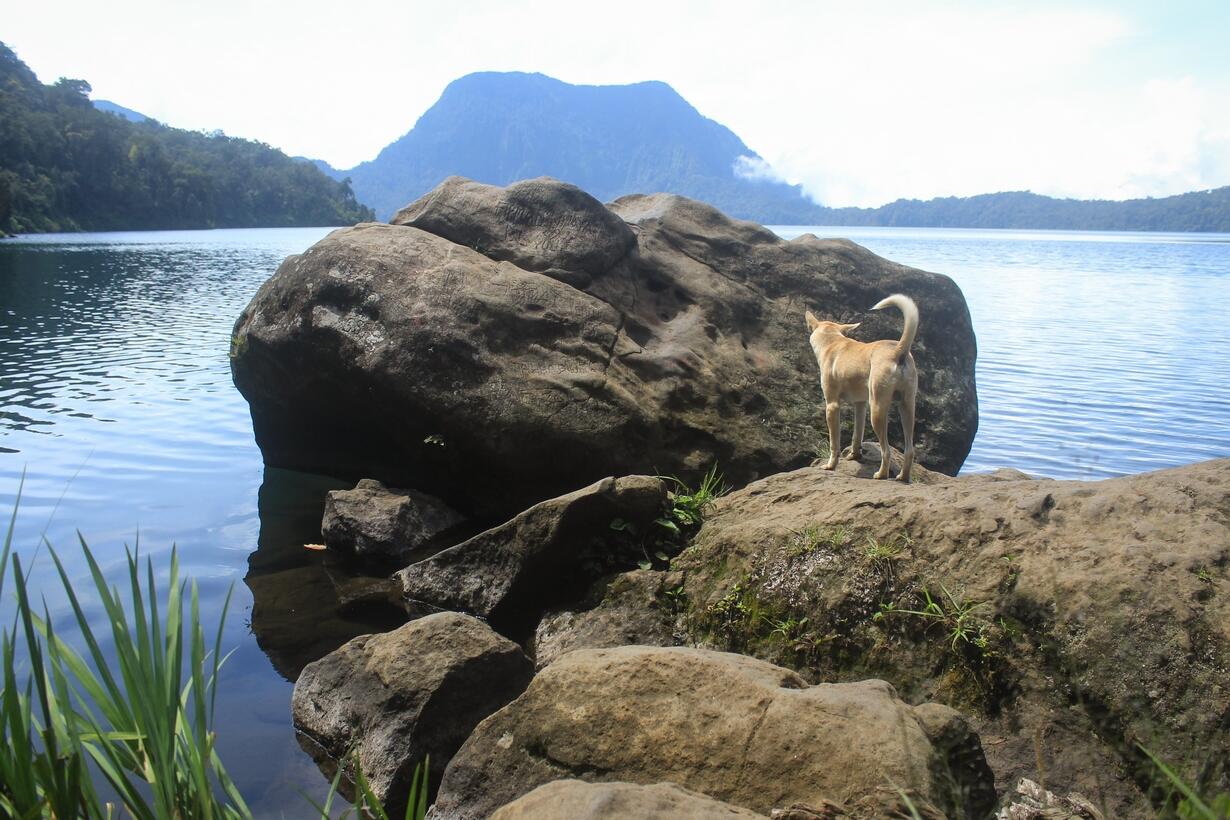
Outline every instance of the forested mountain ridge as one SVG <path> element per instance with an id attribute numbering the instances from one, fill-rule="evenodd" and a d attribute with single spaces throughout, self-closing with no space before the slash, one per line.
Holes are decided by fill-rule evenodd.
<path id="1" fill-rule="evenodd" d="M 551 176 L 576 185 L 605 202 L 629 193 L 671 192 L 706 201 L 732 216 L 765 222 L 795 224 L 812 222 L 821 211 L 799 188 L 763 176 L 764 161 L 727 127 L 703 116 L 665 82 L 601 86 L 572 85 L 544 75 L 515 72 L 479 72 L 455 79 L 408 133 L 384 148 L 376 158 L 348 170 L 331 170 L 335 178 L 351 178 L 357 197 L 385 219 L 453 174 L 498 185 L 539 176 Z"/>
<path id="2" fill-rule="evenodd" d="M 1206 191 L 1191 192 L 1167 197 L 1124 200 L 1085 200 L 1052 198 L 1025 191 L 992 193 L 968 197 L 945 197 L 926 201 L 901 199 L 877 208 L 824 208 L 823 223 L 827 225 L 1119 231 L 1230 232 L 1230 185 Z"/>
<path id="3" fill-rule="evenodd" d="M 262 143 L 171 128 L 151 121 L 137 123 L 96 108 L 87 97 L 91 87 L 85 81 L 64 79 L 47 86 L 6 46 L 0 42 L 0 232 L 314 226 L 343 225 L 374 218 L 370 209 L 358 204 L 347 182 L 332 179 L 310 164 L 296 160 Z"/>

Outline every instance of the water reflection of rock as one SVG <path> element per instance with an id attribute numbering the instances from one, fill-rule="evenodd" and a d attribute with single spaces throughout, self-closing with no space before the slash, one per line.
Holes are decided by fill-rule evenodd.
<path id="1" fill-rule="evenodd" d="M 398 591 L 382 571 L 357 565 L 330 552 L 316 552 L 305 549 L 304 544 L 319 542 L 324 498 L 329 490 L 350 486 L 338 479 L 266 466 L 258 498 L 260 529 L 257 548 L 249 557 L 249 570 L 244 579 L 253 596 L 251 627 L 258 643 L 278 672 L 293 682 L 307 663 L 317 660 L 356 636 L 395 628 L 408 618 L 393 603 Z"/>

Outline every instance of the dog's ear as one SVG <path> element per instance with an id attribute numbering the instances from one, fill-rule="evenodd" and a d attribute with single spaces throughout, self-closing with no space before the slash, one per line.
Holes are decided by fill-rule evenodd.
<path id="1" fill-rule="evenodd" d="M 805 312 L 807 326 L 809 330 L 815 330 L 819 326 L 820 322 L 809 310 Z"/>
<path id="2" fill-rule="evenodd" d="M 861 323 L 854 323 L 850 324 L 844 324 L 838 326 L 840 330 L 844 335 L 858 328 Z"/>

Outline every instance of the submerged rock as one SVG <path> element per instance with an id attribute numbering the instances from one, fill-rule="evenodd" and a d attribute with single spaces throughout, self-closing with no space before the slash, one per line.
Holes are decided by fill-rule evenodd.
<path id="1" fill-rule="evenodd" d="M 847 804 L 873 796 L 889 777 L 920 806 L 932 806 L 952 817 L 983 817 L 993 807 L 994 791 L 989 769 L 950 764 L 945 751 L 927 733 L 938 721 L 899 700 L 891 686 L 881 681 L 810 686 L 793 672 L 744 656 L 687 648 L 624 647 L 605 650 L 581 650 L 567 654 L 540 672 L 521 696 L 478 726 L 447 768 L 432 815 L 440 820 L 486 818 L 497 808 L 551 781 L 567 778 L 649 784 L 666 780 L 760 814 L 799 802 L 822 805 L 827 798 Z"/>
<path id="2" fill-rule="evenodd" d="M 337 490 L 327 493 L 321 530 L 325 543 L 331 548 L 361 557 L 405 561 L 448 531 L 457 527 L 466 520 L 441 500 L 414 490 L 388 488 L 378 481 L 364 478 L 351 490 Z"/>
<path id="3" fill-rule="evenodd" d="M 320 660 L 306 666 L 295 686 L 292 702 L 293 719 L 302 744 L 330 778 L 341 765 L 350 777 L 350 755 L 356 751 L 362 770 L 377 797 L 384 801 L 392 817 L 403 813 L 414 767 L 430 755 L 430 782 L 433 793 L 448 762 L 477 723 L 519 695 L 533 676 L 532 665 L 517 645 L 501 637 L 475 618 L 455 613 L 435 613 L 387 633 L 358 637 Z"/>
<path id="4" fill-rule="evenodd" d="M 913 352 L 921 373 L 916 439 L 919 464 L 952 473 L 961 466 L 976 431 L 975 343 L 966 303 L 952 280 L 887 261 L 850 242 L 805 236 L 787 243 L 756 224 L 736 221 L 701 203 L 673 195 L 629 196 L 605 206 L 572 186 L 545 178 L 499 188 L 452 178 L 408 208 L 391 225 L 365 224 L 333 232 L 303 254 L 287 258 L 235 323 L 231 361 L 235 383 L 249 402 L 256 438 L 268 464 L 339 475 L 369 475 L 396 485 L 426 488 L 469 516 L 502 517 L 606 475 L 645 473 L 693 475 L 716 461 L 733 484 L 807 463 L 824 443 L 818 367 L 806 341 L 805 307 L 828 319 L 864 323 L 853 335 L 863 341 L 900 336 L 900 317 L 868 309 L 890 292 L 904 292 L 916 300 L 923 318 Z"/>
<path id="5" fill-rule="evenodd" d="M 249 569 L 244 579 L 252 597 L 249 625 L 257 643 L 278 673 L 293 683 L 306 664 L 319 659 L 355 637 L 396 628 L 406 622 L 408 615 L 398 587 L 391 597 L 387 572 L 375 577 L 356 573 L 366 571 L 332 550 L 317 552 L 303 549 L 305 544 L 319 539 L 323 497 L 339 485 L 335 479 L 266 467 L 258 496 L 260 526 L 257 549 L 248 556 Z"/>
<path id="6" fill-rule="evenodd" d="M 413 602 L 469 612 L 505 625 L 513 618 L 533 619 L 550 605 L 586 589 L 598 574 L 608 569 L 603 561 L 613 553 L 613 545 L 625 539 L 611 525 L 620 519 L 643 531 L 653 519 L 660 515 L 668 493 L 662 481 L 649 475 L 604 479 L 580 490 L 535 505 L 509 521 L 398 572 L 405 596 Z"/>
<path id="7" fill-rule="evenodd" d="M 590 783 L 578 780 L 559 780 L 545 784 L 499 809 L 491 816 L 492 820 L 766 820 L 765 816 L 685 789 L 673 783 L 642 785 L 627 783 Z"/>

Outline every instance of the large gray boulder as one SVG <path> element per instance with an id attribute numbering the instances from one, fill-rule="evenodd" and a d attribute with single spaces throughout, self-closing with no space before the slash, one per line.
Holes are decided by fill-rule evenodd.
<path id="1" fill-rule="evenodd" d="M 665 780 L 760 814 L 799 803 L 824 806 L 826 800 L 855 805 L 875 796 L 888 777 L 920 806 L 934 807 L 952 817 L 984 817 L 994 803 L 993 783 L 987 766 L 949 765 L 946 749 L 954 744 L 949 737 L 941 748 L 927 733 L 937 727 L 953 732 L 960 717 L 941 718 L 934 711 L 953 712 L 939 705 L 923 713 L 898 699 L 892 687 L 880 680 L 810 686 L 794 672 L 743 656 L 698 649 L 633 647 L 572 651 L 541 671 L 520 697 L 481 723 L 451 761 L 442 781 L 433 816 L 441 820 L 477 820 L 547 782 L 569 778 L 649 784 Z"/>
<path id="2" fill-rule="evenodd" d="M 250 404 L 256 438 L 268 464 L 339 475 L 362 475 L 431 491 L 465 513 L 501 517 L 604 476 L 652 472 L 692 476 L 716 461 L 733 484 L 808 463 L 825 445 L 817 368 L 802 315 L 809 308 L 822 318 L 864 323 L 853 335 L 862 341 L 900 336 L 901 317 L 868 309 L 888 293 L 905 292 L 917 301 L 922 319 L 913 351 L 921 372 L 916 445 L 921 465 L 956 473 L 976 433 L 975 342 L 966 303 L 952 279 L 889 262 L 850 242 L 804 236 L 787 243 L 760 225 L 730 219 L 709 206 L 676 195 L 628 196 L 606 207 L 574 187 L 545 177 L 500 188 L 452 178 L 401 213 L 392 225 L 366 224 L 334 232 L 304 253 L 287 259 L 236 322 L 231 353 L 234 381 Z"/>
<path id="3" fill-rule="evenodd" d="M 526 618 L 530 622 L 551 605 L 585 590 L 598 575 L 615 567 L 610 561 L 618 558 L 618 545 L 628 540 L 610 525 L 619 518 L 643 532 L 662 511 L 668 495 L 663 481 L 652 476 L 629 476 L 616 479 L 609 477 L 572 493 L 539 503 L 504 523 L 397 572 L 406 597 L 413 602 L 473 613 L 505 626 L 514 618 Z"/>
<path id="4" fill-rule="evenodd" d="M 430 755 L 430 785 L 434 792 L 449 760 L 478 722 L 520 695 L 533 675 L 532 665 L 517 645 L 500 636 L 475 618 L 455 613 L 435 613 L 387 633 L 359 637 L 304 669 L 294 688 L 291 713 L 302 744 L 330 778 L 340 765 L 352 777 L 351 754 L 357 753 L 362 770 L 377 797 L 384 801 L 392 817 L 403 813 L 414 768 Z"/>
<path id="5" fill-rule="evenodd" d="M 440 500 L 415 490 L 390 488 L 373 479 L 362 479 L 352 490 L 334 490 L 327 493 L 321 529 L 324 541 L 331 548 L 361 557 L 406 563 L 417 551 L 424 550 L 443 535 L 461 525 L 466 519 Z"/>

